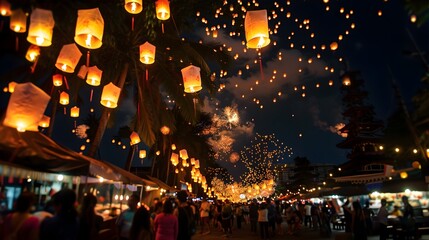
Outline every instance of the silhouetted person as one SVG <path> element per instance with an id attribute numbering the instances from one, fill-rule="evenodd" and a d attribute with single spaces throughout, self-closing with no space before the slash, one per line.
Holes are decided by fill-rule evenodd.
<path id="1" fill-rule="evenodd" d="M 387 199 L 382 199 L 381 202 L 381 206 L 379 210 L 377 215 L 379 224 L 380 232 L 380 240 L 386 240 L 388 236 L 387 227 L 388 216 L 389 214 L 386 208 L 387 201 L 385 200 Z"/>
<path id="2" fill-rule="evenodd" d="M 410 204 L 407 196 L 403 196 L 402 199 L 403 204 L 404 204 L 403 208 L 404 208 L 403 212 L 403 216 L 401 218 L 401 224 L 404 231 L 404 235 L 405 239 L 413 239 L 413 238 L 415 234 L 415 223 L 413 207 Z"/>
<path id="3" fill-rule="evenodd" d="M 122 212 L 119 216 L 116 222 L 117 228 L 118 228 L 118 232 L 120 239 L 129 239 L 129 231 L 130 231 L 134 216 L 138 206 L 139 198 L 138 196 L 133 194 L 129 198 L 127 203 L 129 208 Z"/>
<path id="4" fill-rule="evenodd" d="M 150 212 L 143 206 L 142 206 L 135 212 L 134 216 L 130 231 L 130 235 L 129 239 L 132 240 L 153 240 L 152 235 L 153 237 L 151 226 Z"/>
<path id="5" fill-rule="evenodd" d="M 103 222 L 103 218 L 95 213 L 95 207 L 97 202 L 97 198 L 92 194 L 87 194 L 83 199 L 80 211 L 79 222 L 80 226 L 79 231 L 79 239 L 86 240 L 95 239 L 97 236 Z"/>
<path id="6" fill-rule="evenodd" d="M 366 222 L 364 214 L 361 206 L 359 202 L 354 200 L 353 204 L 352 221 L 352 225 L 353 239 L 356 240 L 366 240 L 367 238 Z"/>

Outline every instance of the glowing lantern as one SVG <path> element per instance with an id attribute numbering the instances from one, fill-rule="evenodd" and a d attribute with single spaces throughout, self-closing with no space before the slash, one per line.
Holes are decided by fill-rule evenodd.
<path id="1" fill-rule="evenodd" d="M 169 1 L 167 0 L 158 0 L 155 2 L 156 12 L 157 18 L 160 20 L 166 20 L 170 18 L 170 10 Z"/>
<path id="2" fill-rule="evenodd" d="M 80 109 L 77 107 L 75 106 L 71 108 L 70 111 L 70 116 L 74 118 L 75 118 L 79 117 L 79 113 Z"/>
<path id="3" fill-rule="evenodd" d="M 218 32 L 219 31 L 215 30 L 213 32 L 213 38 L 217 38 L 218 36 Z"/>
<path id="4" fill-rule="evenodd" d="M 338 49 L 338 43 L 337 42 L 333 42 L 330 44 L 330 48 L 333 52 L 334 51 Z"/>
<path id="5" fill-rule="evenodd" d="M 69 103 L 69 94 L 63 91 L 64 92 L 61 92 L 60 96 L 59 103 L 63 105 L 68 105 Z"/>
<path id="6" fill-rule="evenodd" d="M 188 157 L 187 150 L 185 149 L 183 149 L 179 151 L 180 158 L 184 159 L 188 159 Z"/>
<path id="7" fill-rule="evenodd" d="M 50 117 L 46 116 L 47 115 L 43 115 L 42 119 L 40 120 L 38 125 L 40 126 L 38 127 L 44 128 L 48 128 L 50 124 Z"/>
<path id="8" fill-rule="evenodd" d="M 255 11 L 247 11 L 245 19 L 245 33 L 247 44 L 246 46 L 249 48 L 258 49 L 267 46 L 270 42 L 268 29 L 267 10 L 257 10 Z"/>
<path id="9" fill-rule="evenodd" d="M 172 143 L 171 148 L 173 151 L 176 150 L 176 146 L 177 145 L 173 144 Z"/>
<path id="10" fill-rule="evenodd" d="M 102 40 L 104 28 L 104 21 L 102 16 L 98 8 L 90 9 L 78 10 L 78 14 L 76 26 L 74 39 L 77 44 L 83 47 L 90 49 L 96 49 L 102 47 Z"/>
<path id="11" fill-rule="evenodd" d="M 196 169 L 200 168 L 200 163 L 198 159 L 196 160 L 195 161 L 195 167 Z"/>
<path id="12" fill-rule="evenodd" d="M 400 175 L 401 178 L 404 179 L 408 177 L 408 176 L 407 172 L 401 172 Z"/>
<path id="13" fill-rule="evenodd" d="M 153 64 L 155 60 L 155 55 L 156 47 L 148 42 L 143 43 L 145 44 L 140 45 L 139 49 L 140 51 L 140 61 L 145 64 Z"/>
<path id="14" fill-rule="evenodd" d="M 16 82 L 12 81 L 8 84 L 8 89 L 9 93 L 13 93 L 17 84 Z"/>
<path id="15" fill-rule="evenodd" d="M 139 137 L 138 133 L 133 131 L 130 136 L 130 145 L 134 145 L 140 143 L 141 141 L 140 137 Z"/>
<path id="16" fill-rule="evenodd" d="M 195 158 L 191 158 L 191 159 L 190 162 L 191 160 L 191 165 L 195 165 Z"/>
<path id="17" fill-rule="evenodd" d="M 82 54 L 76 45 L 77 44 L 71 43 L 73 44 L 64 45 L 61 50 L 58 57 L 55 65 L 59 70 L 70 73 L 73 73 L 77 64 L 79 61 Z"/>
<path id="18" fill-rule="evenodd" d="M 139 158 L 141 158 L 142 159 L 146 157 L 146 150 L 140 150 L 139 153 Z"/>
<path id="19" fill-rule="evenodd" d="M 179 158 L 178 154 L 174 153 L 173 152 L 170 159 L 173 165 L 176 166 L 177 166 L 179 160 L 177 159 Z"/>
<path id="20" fill-rule="evenodd" d="M 182 166 L 185 167 L 187 166 L 187 160 L 186 159 L 182 159 Z"/>
<path id="21" fill-rule="evenodd" d="M 170 132 L 170 128 L 166 126 L 162 126 L 160 130 L 163 135 L 168 135 Z"/>
<path id="22" fill-rule="evenodd" d="M 143 0 L 125 0 L 125 10 L 129 13 L 133 14 L 137 14 L 141 12 L 143 8 L 142 1 Z"/>
<path id="23" fill-rule="evenodd" d="M 0 0 L 0 15 L 3 16 L 10 16 L 12 13 L 10 3 L 6 0 Z"/>
<path id="24" fill-rule="evenodd" d="M 116 108 L 117 106 L 118 101 L 121 89 L 113 84 L 111 81 L 110 83 L 104 86 L 103 89 L 100 103 L 104 106 L 110 108 Z"/>
<path id="25" fill-rule="evenodd" d="M 234 164 L 240 159 L 240 156 L 237 152 L 233 152 L 233 154 L 232 152 L 229 158 L 230 162 Z"/>
<path id="26" fill-rule="evenodd" d="M 27 41 L 35 45 L 44 47 L 52 45 L 52 38 L 53 28 L 55 23 L 52 12 L 53 11 L 37 8 L 31 13 L 30 20 L 29 30 L 28 32 Z"/>
<path id="27" fill-rule="evenodd" d="M 19 33 L 23 33 L 26 32 L 27 15 L 21 10 L 23 9 L 13 10 L 10 19 L 10 29 L 15 32 Z"/>
<path id="28" fill-rule="evenodd" d="M 43 114 L 50 99 L 50 96 L 45 93 L 45 92 L 29 82 L 25 83 L 17 84 L 13 93 L 10 98 L 6 112 L 6 116 L 3 123 L 4 125 L 15 128 L 19 131 L 38 131 L 38 125 L 43 116 Z"/>
<path id="29" fill-rule="evenodd" d="M 412 164 L 412 167 L 416 169 L 419 169 L 421 166 L 419 162 L 418 161 L 414 161 Z"/>
<path id="30" fill-rule="evenodd" d="M 342 84 L 345 86 L 350 86 L 351 84 L 351 80 L 349 76 L 345 75 L 346 76 L 343 76 L 342 80 Z"/>
<path id="31" fill-rule="evenodd" d="M 184 84 L 184 91 L 187 93 L 194 93 L 200 91 L 202 88 L 201 83 L 200 68 L 192 65 L 189 66 L 181 70 Z"/>
<path id="32" fill-rule="evenodd" d="M 28 61 L 33 62 L 35 61 L 40 54 L 40 48 L 38 46 L 34 45 L 30 45 L 29 49 L 27 51 L 26 56 L 25 56 Z"/>
<path id="33" fill-rule="evenodd" d="M 61 86 L 62 86 L 63 80 L 62 81 L 63 76 L 60 74 L 57 74 L 53 75 L 53 85 L 58 87 Z"/>
<path id="34" fill-rule="evenodd" d="M 86 81 L 89 85 L 94 86 L 99 86 L 101 82 L 102 71 L 96 66 L 93 66 L 88 68 L 87 76 L 87 80 Z"/>

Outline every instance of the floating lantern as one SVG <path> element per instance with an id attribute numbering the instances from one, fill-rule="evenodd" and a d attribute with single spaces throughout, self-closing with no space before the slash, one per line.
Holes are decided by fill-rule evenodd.
<path id="1" fill-rule="evenodd" d="M 79 113 L 80 109 L 76 106 L 75 106 L 71 108 L 70 111 L 70 116 L 74 118 L 75 118 L 79 117 Z"/>
<path id="2" fill-rule="evenodd" d="M 170 159 L 173 165 L 176 166 L 177 166 L 179 159 L 179 158 L 178 154 L 174 153 L 173 152 Z"/>
<path id="3" fill-rule="evenodd" d="M 201 83 L 200 68 L 192 65 L 189 66 L 181 70 L 184 84 L 184 91 L 187 93 L 194 93 L 200 91 L 202 88 Z"/>
<path id="4" fill-rule="evenodd" d="M 53 75 L 53 85 L 57 87 L 62 86 L 63 82 L 63 76 L 60 74 L 57 74 Z"/>
<path id="5" fill-rule="evenodd" d="M 0 15 L 3 16 L 11 16 L 12 12 L 11 10 L 11 6 L 9 2 L 6 0 L 0 0 Z"/>
<path id="6" fill-rule="evenodd" d="M 33 62 L 40 56 L 40 48 L 38 46 L 34 45 L 30 45 L 29 49 L 27 51 L 26 56 L 25 56 L 28 61 Z"/>
<path id="7" fill-rule="evenodd" d="M 170 128 L 166 126 L 162 126 L 160 130 L 163 135 L 168 135 L 170 132 Z"/>
<path id="8" fill-rule="evenodd" d="M 78 14 L 76 26 L 74 39 L 77 44 L 83 47 L 90 49 L 96 49 L 102 47 L 102 40 L 104 28 L 104 21 L 102 16 L 98 8 L 90 9 L 78 10 Z"/>
<path id="9" fill-rule="evenodd" d="M 167 0 L 157 0 L 155 3 L 156 11 L 156 15 L 159 20 L 168 20 L 170 17 L 170 10 L 169 1 Z"/>
<path id="10" fill-rule="evenodd" d="M 75 43 L 71 43 L 73 44 L 64 45 L 61 50 L 58 57 L 55 65 L 59 70 L 70 73 L 73 73 L 77 64 L 79 61 L 82 54 L 79 50 Z"/>
<path id="11" fill-rule="evenodd" d="M 53 11 L 36 8 L 31 14 L 30 18 L 30 22 L 28 34 L 27 41 L 35 45 L 44 47 L 52 45 L 52 38 L 53 28 L 55 23 L 52 12 Z"/>
<path id="12" fill-rule="evenodd" d="M 179 151 L 179 154 L 180 158 L 184 159 L 188 159 L 188 157 L 187 150 L 185 149 L 183 149 Z"/>
<path id="13" fill-rule="evenodd" d="M 185 167 L 187 166 L 187 160 L 186 159 L 182 159 L 182 166 Z"/>
<path id="14" fill-rule="evenodd" d="M 333 52 L 334 51 L 338 49 L 338 43 L 337 42 L 333 42 L 330 44 L 330 48 Z"/>
<path id="15" fill-rule="evenodd" d="M 13 10 L 10 18 L 10 29 L 15 32 L 19 33 L 23 33 L 26 32 L 27 16 L 22 9 Z"/>
<path id="16" fill-rule="evenodd" d="M 125 0 L 125 10 L 129 13 L 133 14 L 137 14 L 141 12 L 143 8 L 142 1 L 143 0 Z"/>
<path id="17" fill-rule="evenodd" d="M 99 86 L 101 82 L 102 71 L 96 66 L 93 66 L 88 68 L 87 76 L 87 80 L 86 81 L 89 85 L 94 86 Z"/>
<path id="18" fill-rule="evenodd" d="M 217 38 L 218 36 L 218 32 L 219 31 L 215 30 L 213 32 L 213 38 Z"/>
<path id="19" fill-rule="evenodd" d="M 268 29 L 267 10 L 257 10 L 255 11 L 247 11 L 245 19 L 245 34 L 248 48 L 258 49 L 267 46 L 270 42 Z"/>
<path id="20" fill-rule="evenodd" d="M 148 42 L 143 43 L 145 44 L 140 45 L 140 49 L 139 47 L 140 53 L 140 61 L 145 64 L 153 64 L 155 60 L 155 55 L 156 47 Z"/>
<path id="21" fill-rule="evenodd" d="M 342 78 L 342 84 L 345 86 L 350 86 L 351 84 L 351 80 L 349 76 L 348 75 L 344 75 Z"/>
<path id="22" fill-rule="evenodd" d="M 46 116 L 47 115 L 43 115 L 42 119 L 40 120 L 38 125 L 40 126 L 38 127 L 44 128 L 48 128 L 50 124 L 50 117 Z"/>
<path id="23" fill-rule="evenodd" d="M 195 167 L 196 169 L 200 168 L 200 163 L 198 159 L 196 160 L 195 161 Z"/>
<path id="24" fill-rule="evenodd" d="M 191 158 L 190 161 L 191 161 L 191 165 L 195 165 L 195 158 Z"/>
<path id="25" fill-rule="evenodd" d="M 69 94 L 63 91 L 64 92 L 61 92 L 60 96 L 59 103 L 63 105 L 68 105 L 69 103 Z"/>
<path id="26" fill-rule="evenodd" d="M 17 84 L 16 82 L 12 81 L 8 84 L 8 89 L 9 93 L 13 93 Z"/>
<path id="27" fill-rule="evenodd" d="M 113 84 L 111 81 L 110 83 L 104 86 L 103 89 L 100 103 L 104 106 L 110 108 L 116 108 L 117 106 L 118 101 L 121 89 Z"/>
<path id="28" fill-rule="evenodd" d="M 408 176 L 407 172 L 403 171 L 405 172 L 401 172 L 400 175 L 400 176 L 402 179 L 406 179 Z"/>
<path id="29" fill-rule="evenodd" d="M 42 90 L 31 83 L 27 82 L 28 83 L 17 84 L 13 93 L 10 98 L 6 112 L 6 116 L 3 123 L 4 125 L 15 128 L 19 131 L 38 131 L 38 125 L 43 116 L 43 114 L 51 97 Z"/>
<path id="30" fill-rule="evenodd" d="M 130 145 L 134 145 L 140 143 L 141 141 L 141 140 L 137 132 L 133 131 L 130 136 Z"/>
<path id="31" fill-rule="evenodd" d="M 139 153 L 139 158 L 141 158 L 142 159 L 146 157 L 146 150 L 140 150 Z"/>
<path id="32" fill-rule="evenodd" d="M 173 144 L 172 143 L 171 148 L 173 151 L 176 150 L 176 146 L 177 145 Z"/>

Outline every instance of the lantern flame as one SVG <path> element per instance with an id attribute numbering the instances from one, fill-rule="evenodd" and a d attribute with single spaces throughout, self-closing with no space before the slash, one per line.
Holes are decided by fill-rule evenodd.
<path id="1" fill-rule="evenodd" d="M 91 47 L 91 43 L 92 35 L 91 34 L 87 34 L 87 37 L 85 41 L 87 47 L 90 48 Z"/>
<path id="2" fill-rule="evenodd" d="M 66 64 L 62 64 L 64 65 L 60 68 L 64 71 L 68 70 L 67 69 L 67 65 Z"/>
<path id="3" fill-rule="evenodd" d="M 42 37 L 36 37 L 36 41 L 37 45 L 41 46 L 43 44 L 44 40 L 44 38 Z"/>
<path id="4" fill-rule="evenodd" d="M 263 36 L 260 36 L 257 46 L 258 48 L 262 48 L 264 45 L 265 41 Z"/>
<path id="5" fill-rule="evenodd" d="M 18 24 L 17 26 L 14 27 L 14 31 L 17 32 L 19 32 L 21 28 Z"/>
<path id="6" fill-rule="evenodd" d="M 131 5 L 131 11 L 134 12 L 136 11 L 137 7 L 136 3 L 134 2 L 132 2 Z"/>

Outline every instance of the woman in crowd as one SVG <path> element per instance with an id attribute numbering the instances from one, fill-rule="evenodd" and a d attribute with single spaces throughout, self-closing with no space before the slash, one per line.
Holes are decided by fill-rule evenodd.
<path id="1" fill-rule="evenodd" d="M 30 192 L 24 192 L 17 198 L 15 208 L 16 211 L 8 215 L 5 219 L 2 225 L 0 237 L 3 239 L 30 240 L 34 240 L 38 239 L 39 219 L 31 214 L 30 215 L 31 207 L 33 206 L 35 198 L 34 194 Z"/>
<path id="2" fill-rule="evenodd" d="M 266 203 L 262 203 L 261 205 L 260 203 L 260 207 L 258 211 L 258 220 L 260 228 L 260 235 L 262 240 L 265 240 L 269 238 L 268 229 L 268 212 L 267 205 Z"/>
<path id="3" fill-rule="evenodd" d="M 178 221 L 177 217 L 173 214 L 173 209 L 172 200 L 168 199 L 166 199 L 163 204 L 163 212 L 159 214 L 155 217 L 154 225 L 155 231 L 155 239 L 158 240 L 176 240 L 178 235 Z"/>
<path id="4" fill-rule="evenodd" d="M 367 238 L 367 234 L 365 217 L 361 206 L 359 202 L 358 201 L 354 201 L 352 205 L 353 206 L 352 217 L 352 226 L 353 238 L 356 240 L 366 240 Z"/>
<path id="5" fill-rule="evenodd" d="M 152 240 L 151 220 L 149 212 L 144 206 L 141 206 L 135 213 L 130 231 L 130 236 L 129 240 Z"/>
<path id="6" fill-rule="evenodd" d="M 80 211 L 79 222 L 79 239 L 86 240 L 94 239 L 98 236 L 98 232 L 100 231 L 103 221 L 103 218 L 95 213 L 95 207 L 97 202 L 97 198 L 92 194 L 87 194 L 83 199 Z"/>

